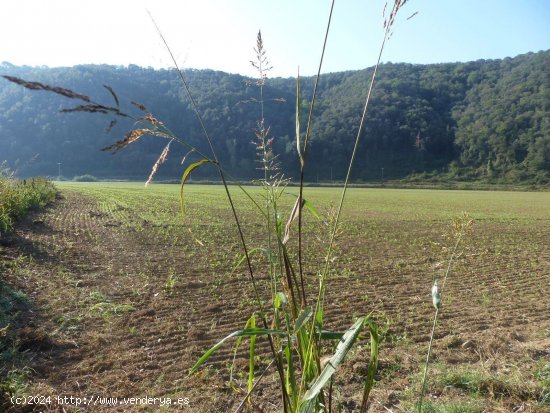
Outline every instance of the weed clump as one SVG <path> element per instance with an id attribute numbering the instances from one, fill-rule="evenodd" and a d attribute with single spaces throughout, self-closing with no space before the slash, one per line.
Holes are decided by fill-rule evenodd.
<path id="1" fill-rule="evenodd" d="M 55 186 L 50 182 L 44 178 L 34 178 L 23 180 L 16 180 L 8 170 L 4 168 L 0 173 L 0 236 L 12 230 L 15 222 L 23 217 L 30 209 L 43 207 L 54 200 L 57 192 Z"/>

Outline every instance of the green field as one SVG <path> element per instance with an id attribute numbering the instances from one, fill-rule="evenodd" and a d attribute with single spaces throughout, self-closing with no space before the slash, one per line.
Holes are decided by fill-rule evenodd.
<path id="1" fill-rule="evenodd" d="M 474 222 L 450 274 L 444 297 L 429 376 L 426 411 L 449 412 L 510 411 L 524 405 L 524 411 L 548 411 L 550 403 L 550 307 L 550 193 L 373 189 L 349 189 L 327 286 L 326 314 L 327 328 L 344 330 L 359 316 L 372 313 L 382 332 L 381 361 L 370 411 L 410 411 L 416 401 L 433 315 L 430 292 L 433 278 L 442 279 L 450 253 L 453 219 L 466 211 Z M 57 183 L 63 199 L 40 215 L 45 225 L 38 230 L 31 225 L 23 228 L 22 236 L 32 242 L 34 259 L 11 272 L 11 278 L 32 273 L 28 286 L 40 308 L 44 332 L 60 343 L 76 342 L 69 359 L 60 352 L 51 357 L 65 370 L 54 374 L 48 361 L 39 357 L 31 367 L 43 372 L 38 384 L 56 393 L 74 393 L 74 382 L 85 383 L 88 392 L 190 397 L 189 411 L 233 411 L 242 398 L 227 386 L 233 346 L 223 347 L 198 374 L 188 377 L 188 370 L 210 345 L 234 330 L 240 329 L 255 308 L 245 266 L 234 268 L 242 251 L 223 187 L 207 185 L 187 185 L 184 192 L 185 212 L 180 209 L 179 186 L 131 183 Z M 321 220 L 305 213 L 305 275 L 309 297 L 315 294 L 327 244 L 327 225 L 340 193 L 338 188 L 306 188 L 304 195 L 320 214 Z M 362 344 L 337 374 L 334 383 L 349 407 L 360 398 L 362 370 L 369 353 Z M 263 221 L 241 189 L 230 186 L 250 249 L 263 246 Z M 267 411 L 277 411 L 277 385 L 271 377 L 261 385 Z M 263 296 L 269 297 L 269 284 L 261 254 L 253 254 L 253 264 Z M 236 354 L 237 385 L 246 386 L 247 355 L 245 350 Z M 280 199 L 280 210 L 289 214 L 298 190 L 290 187 Z M 269 363 L 265 342 L 258 351 L 258 370 Z M 262 204 L 261 187 L 246 187 L 252 197 Z M 288 244 L 293 251 L 295 238 Z"/>
<path id="2" fill-rule="evenodd" d="M 351 188 L 347 192 L 346 211 L 351 214 L 358 214 L 366 212 L 391 214 L 395 217 L 413 220 L 426 218 L 437 219 L 453 218 L 457 214 L 466 211 L 475 219 L 491 219 L 498 220 L 509 219 L 534 220 L 547 219 L 550 212 L 550 192 L 477 191 L 442 190 L 388 189 L 375 189 Z M 125 203 L 129 205 L 135 202 L 144 202 L 148 207 L 160 200 L 163 205 L 174 206 L 179 201 L 180 185 L 166 184 L 153 184 L 147 187 L 142 183 L 87 183 L 55 182 L 61 190 L 73 190 L 102 199 L 110 199 L 116 203 Z M 225 208 L 227 203 L 223 187 L 215 185 L 188 185 L 185 190 L 189 202 L 200 207 Z M 310 187 L 305 189 L 305 196 L 310 199 L 317 205 L 327 205 L 338 200 L 341 192 L 339 188 Z M 241 202 L 247 199 L 236 186 L 232 186 L 232 192 Z M 261 191 L 259 187 L 244 187 L 257 196 Z M 287 188 L 287 193 L 298 194 L 298 188 Z M 288 204 L 292 205 L 294 197 L 288 197 Z"/>

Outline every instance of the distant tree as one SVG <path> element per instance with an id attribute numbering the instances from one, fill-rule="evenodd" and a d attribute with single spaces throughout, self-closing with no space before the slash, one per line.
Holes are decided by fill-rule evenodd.
<path id="1" fill-rule="evenodd" d="M 550 50 L 506 59 L 434 65 L 387 64 L 381 66 L 354 172 L 354 179 L 370 180 L 379 179 L 383 167 L 385 178 L 401 178 L 413 173 L 439 173 L 447 171 L 449 177 L 490 178 L 544 182 L 550 181 Z M 37 175 L 58 176 L 58 163 L 62 163 L 64 176 L 76 176 L 89 173 L 100 178 L 110 177 L 144 179 L 162 148 L 162 141 L 144 139 L 114 157 L 100 150 L 128 132 L 133 124 L 121 121 L 108 133 L 104 132 L 110 118 L 79 113 L 59 113 L 60 109 L 71 104 L 63 97 L 42 92 L 31 92 L 0 78 L 0 161 L 4 159 L 22 176 Z M 113 98 L 102 85 L 107 84 L 116 91 L 125 110 L 134 111 L 131 101 L 142 103 L 177 134 L 183 136 L 199 149 L 206 150 L 198 125 L 174 71 L 129 66 L 85 65 L 68 68 L 21 67 L 3 63 L 0 67 L 0 74 L 66 87 L 112 105 Z M 189 70 L 187 76 L 200 110 L 217 147 L 221 162 L 234 176 L 243 179 L 256 177 L 255 150 L 251 142 L 258 117 L 256 105 L 242 104 L 255 93 L 242 76 L 209 70 Z M 344 175 L 351 144 L 372 69 L 322 74 L 309 155 L 310 168 L 307 180 L 341 179 Z M 275 149 L 288 177 L 297 176 L 298 165 L 293 143 L 294 121 L 295 78 L 269 80 L 265 88 L 266 106 L 265 115 Z M 158 171 L 161 176 L 172 178 L 181 175 L 180 161 L 185 152 L 174 147 L 167 163 Z M 303 107 L 307 106 L 314 78 L 302 78 Z"/>

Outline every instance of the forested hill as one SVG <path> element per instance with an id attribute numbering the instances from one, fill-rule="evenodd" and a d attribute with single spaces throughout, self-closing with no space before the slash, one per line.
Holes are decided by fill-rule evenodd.
<path id="1" fill-rule="evenodd" d="M 386 64 L 381 66 L 353 176 L 355 180 L 369 181 L 404 177 L 414 173 L 421 176 L 443 175 L 447 178 L 543 182 L 550 182 L 550 50 L 506 59 L 432 65 Z M 109 134 L 104 131 L 112 118 L 100 114 L 60 113 L 60 109 L 74 106 L 74 101 L 43 91 L 31 92 L 0 77 L 0 161 L 5 160 L 21 176 L 38 175 L 57 176 L 59 166 L 63 176 L 70 178 L 76 175 L 91 174 L 101 178 L 111 177 L 145 179 L 166 142 L 153 137 L 147 137 L 114 155 L 99 150 L 123 137 L 134 125 L 120 121 Z M 110 85 L 117 93 L 123 110 L 140 115 L 130 101 L 142 103 L 159 119 L 180 136 L 208 153 L 197 121 L 174 71 L 100 65 L 87 65 L 70 68 L 23 67 L 4 63 L 0 65 L 0 75 L 9 75 L 71 89 L 108 105 L 113 105 L 113 98 L 103 85 Z M 242 76 L 207 70 L 188 70 L 186 74 L 207 128 L 211 134 L 221 162 L 236 178 L 257 177 L 256 149 L 252 143 L 261 108 L 254 100 L 259 98 L 258 88 Z M 372 70 L 322 74 L 308 161 L 308 180 L 340 180 L 344 176 Z M 296 79 L 269 78 L 264 91 L 266 121 L 286 176 L 297 178 L 298 163 L 294 143 L 295 125 Z M 183 172 L 180 162 L 187 149 L 172 146 L 168 162 L 160 168 L 160 177 L 178 177 Z M 302 78 L 302 119 L 306 119 L 314 78 Z M 202 177 L 215 177 L 215 171 L 204 168 Z"/>

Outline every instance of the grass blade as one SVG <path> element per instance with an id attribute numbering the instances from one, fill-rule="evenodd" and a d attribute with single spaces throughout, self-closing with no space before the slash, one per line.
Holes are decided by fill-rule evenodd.
<path id="1" fill-rule="evenodd" d="M 202 159 L 190 165 L 189 165 L 185 171 L 182 177 L 180 189 L 180 198 L 181 208 L 182 212 L 184 210 L 183 195 L 183 190 L 186 182 L 190 176 L 190 175 L 194 170 L 200 166 L 205 163 L 213 163 L 213 161 L 208 159 Z"/>
<path id="2" fill-rule="evenodd" d="M 254 381 L 255 356 L 256 335 L 252 335 L 250 340 L 249 363 L 249 368 L 248 389 L 248 393 L 251 393 L 253 387 Z M 256 329 L 255 314 L 250 319 L 250 325 L 251 329 Z M 249 402 L 251 401 L 251 397 L 248 398 Z"/>
<path id="3" fill-rule="evenodd" d="M 341 340 L 345 333 L 341 332 L 335 332 L 324 330 L 322 330 L 319 335 L 320 335 L 320 339 L 331 340 Z"/>
<path id="4" fill-rule="evenodd" d="M 374 380 L 378 365 L 378 357 L 380 338 L 378 333 L 378 329 L 375 323 L 371 321 L 367 322 L 370 331 L 371 339 L 371 351 L 370 358 L 368 366 L 367 375 L 365 382 L 362 402 L 360 412 L 363 413 L 367 411 L 368 405 L 367 403 L 370 392 L 374 384 Z"/>
<path id="5" fill-rule="evenodd" d="M 296 384 L 296 370 L 294 364 L 292 346 L 292 337 L 290 329 L 291 323 L 290 318 L 290 314 L 287 312 L 285 315 L 286 326 L 287 332 L 287 340 L 284 346 L 283 351 L 286 359 L 287 367 L 285 376 L 286 388 L 290 398 L 290 402 L 293 407 L 290 411 L 296 411 L 299 399 L 298 392 Z"/>
<path id="6" fill-rule="evenodd" d="M 336 351 L 318 377 L 308 390 L 303 397 L 303 407 L 301 408 L 301 412 L 309 410 L 309 402 L 315 400 L 323 388 L 328 382 L 351 348 L 359 335 L 365 323 L 365 317 L 360 317 L 345 333 L 337 347 Z"/>
<path id="7" fill-rule="evenodd" d="M 304 166 L 304 159 L 302 155 L 300 136 L 301 109 L 301 95 L 300 80 L 299 69 L 296 82 L 296 137 L 297 151 L 300 161 L 302 169 Z"/>
<path id="8" fill-rule="evenodd" d="M 233 353 L 233 358 L 231 367 L 230 372 L 229 384 L 234 390 L 236 389 L 233 385 L 233 368 L 235 364 L 236 357 L 242 341 L 245 336 L 239 336 L 235 344 L 235 347 Z M 254 313 L 247 321 L 244 327 L 244 330 L 248 329 L 251 327 L 252 319 L 256 317 Z M 255 324 L 254 327 L 255 329 Z"/>
<path id="9" fill-rule="evenodd" d="M 303 198 L 304 205 L 311 213 L 317 220 L 321 220 L 321 218 L 319 214 L 313 206 L 312 203 L 307 200 Z"/>
<path id="10" fill-rule="evenodd" d="M 287 333 L 282 330 L 263 329 L 257 328 L 251 328 L 249 329 L 239 330 L 232 333 L 227 336 L 221 340 L 208 350 L 195 364 L 190 370 L 189 375 L 195 373 L 202 364 L 204 364 L 217 349 L 222 346 L 224 342 L 231 338 L 236 337 L 250 336 L 269 335 L 286 335 Z"/>
<path id="11" fill-rule="evenodd" d="M 303 201 L 302 207 L 305 206 L 316 219 L 321 220 L 321 219 L 320 215 L 311 202 L 306 199 L 302 197 L 302 203 Z M 299 196 L 295 194 L 290 193 L 290 195 L 294 196 L 298 198 Z"/>
<path id="12" fill-rule="evenodd" d="M 312 314 L 312 309 L 308 307 L 303 310 L 298 317 L 295 324 L 295 331 L 294 329 L 295 334 L 300 330 L 307 321 L 311 318 Z"/>
<path id="13" fill-rule="evenodd" d="M 271 260 L 271 257 L 267 249 L 261 247 L 257 247 L 252 249 L 248 252 L 249 257 L 253 255 L 254 253 L 259 251 L 264 253 L 265 257 Z M 236 271 L 244 261 L 246 259 L 246 255 L 242 254 L 242 255 L 234 266 L 232 270 L 232 273 Z"/>

